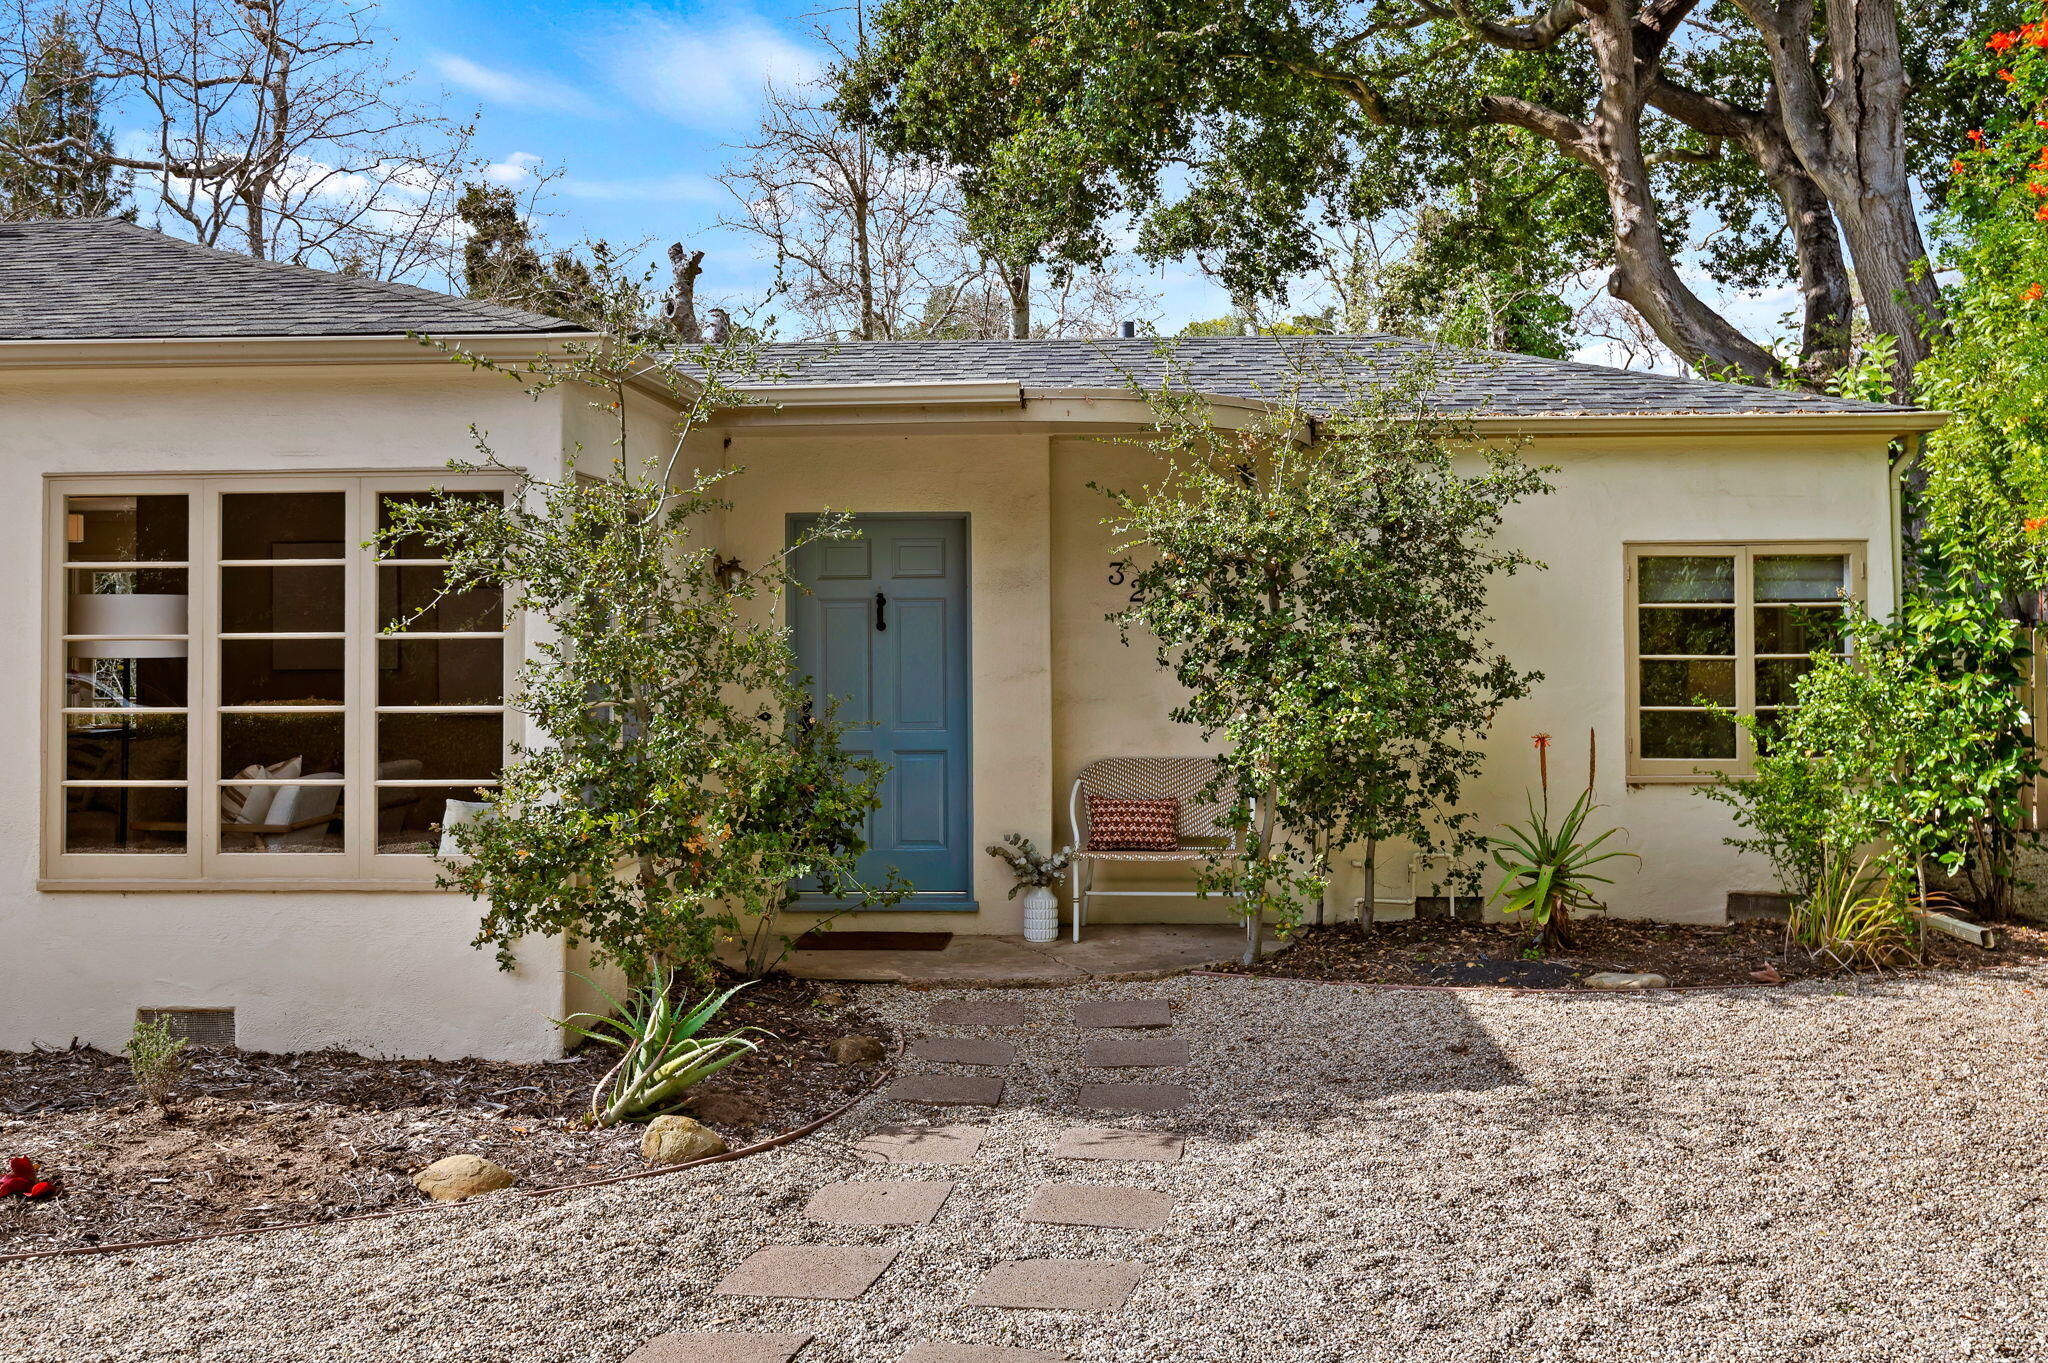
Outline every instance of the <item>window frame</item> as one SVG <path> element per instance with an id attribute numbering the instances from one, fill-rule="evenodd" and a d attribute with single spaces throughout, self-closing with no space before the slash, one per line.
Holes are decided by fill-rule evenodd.
<path id="1" fill-rule="evenodd" d="M 1631 785 L 1709 783 L 1722 774 L 1741 776 L 1754 774 L 1755 744 L 1746 729 L 1738 725 L 1734 758 L 1647 758 L 1641 752 L 1642 666 L 1639 643 L 1640 561 L 1645 558 L 1690 555 L 1734 557 L 1735 714 L 1756 714 L 1755 584 L 1754 563 L 1758 557 L 1801 554 L 1841 554 L 1847 558 L 1847 603 L 1867 602 L 1867 540 L 1744 540 L 1740 541 L 1631 541 L 1624 544 L 1623 601 L 1627 781 Z"/>
<path id="2" fill-rule="evenodd" d="M 177 476 L 68 475 L 45 478 L 45 579 L 42 672 L 42 889 L 436 891 L 437 866 L 431 854 L 378 852 L 378 746 L 378 643 L 382 638 L 432 636 L 424 630 L 388 635 L 379 614 L 378 559 L 361 546 L 373 536 L 382 495 L 432 490 L 493 491 L 516 497 L 517 481 L 508 476 L 399 471 L 349 471 L 328 473 Z M 342 817 L 344 850 L 338 853 L 290 854 L 221 851 L 220 790 L 233 776 L 221 770 L 221 509 L 228 494 L 344 492 L 344 644 Z M 65 632 L 69 583 L 66 499 L 93 495 L 182 495 L 188 497 L 187 559 L 186 845 L 182 852 L 66 852 Z M 523 654 L 521 620 L 511 607 L 508 587 L 500 632 L 473 631 L 475 638 L 503 638 L 501 697 L 510 697 Z M 388 707 L 400 712 L 427 708 L 474 713 L 492 709 L 503 713 L 501 760 L 508 761 L 519 734 L 519 714 L 501 700 L 498 706 Z M 422 780 L 387 783 L 394 786 L 446 786 L 452 793 L 489 783 Z"/>

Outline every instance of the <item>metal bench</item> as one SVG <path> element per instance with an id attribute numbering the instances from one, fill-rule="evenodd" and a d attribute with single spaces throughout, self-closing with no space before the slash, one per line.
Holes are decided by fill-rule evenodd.
<path id="1" fill-rule="evenodd" d="M 1233 808 L 1231 799 L 1205 801 L 1197 798 L 1216 772 L 1215 760 L 1203 757 L 1120 757 L 1095 760 L 1081 770 L 1070 791 L 1071 845 L 1076 849 L 1071 872 L 1073 892 L 1073 939 L 1078 941 L 1091 897 L 1189 897 L 1193 890 L 1095 890 L 1093 886 L 1095 868 L 1102 863 L 1200 864 L 1237 856 L 1241 850 L 1234 830 L 1224 823 Z M 1088 795 L 1142 799 L 1178 798 L 1177 847 L 1172 850 L 1088 850 Z"/>

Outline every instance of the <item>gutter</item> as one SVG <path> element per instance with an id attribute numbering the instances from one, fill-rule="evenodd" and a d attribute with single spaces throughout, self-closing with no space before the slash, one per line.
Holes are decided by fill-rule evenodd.
<path id="1" fill-rule="evenodd" d="M 902 383 L 793 384 L 761 383 L 728 384 L 732 390 L 758 402 L 749 404 L 772 407 L 926 407 L 1001 406 L 1015 408 L 1024 405 L 1023 391 L 1017 382 L 969 380 Z"/>

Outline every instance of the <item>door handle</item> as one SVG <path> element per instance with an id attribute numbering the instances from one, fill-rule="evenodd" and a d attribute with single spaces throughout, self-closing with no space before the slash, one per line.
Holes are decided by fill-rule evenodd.
<path id="1" fill-rule="evenodd" d="M 875 596 L 875 627 L 877 631 L 886 631 L 887 627 L 886 616 L 887 599 L 884 593 L 877 592 Z"/>

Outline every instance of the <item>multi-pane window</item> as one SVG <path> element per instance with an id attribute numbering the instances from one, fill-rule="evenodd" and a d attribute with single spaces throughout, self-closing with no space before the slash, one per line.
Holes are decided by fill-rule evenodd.
<path id="1" fill-rule="evenodd" d="M 63 737 L 51 804 L 53 879 L 425 881 L 452 802 L 486 800 L 502 767 L 507 741 L 504 699 L 512 656 L 501 589 L 443 593 L 447 567 L 431 545 L 411 540 L 378 557 L 365 546 L 398 500 L 423 496 L 447 478 L 354 477 L 330 479 L 228 478 L 118 485 L 96 481 L 53 487 L 53 538 L 59 539 L 59 728 Z M 502 498 L 501 486 L 458 487 L 461 496 Z"/>
<path id="2" fill-rule="evenodd" d="M 1632 777 L 1693 777 L 1704 772 L 1745 770 L 1756 755 L 1750 735 L 1715 709 L 1755 717 L 1766 735 L 1784 709 L 1794 703 L 1796 680 L 1810 668 L 1812 655 L 1840 649 L 1846 604 L 1862 595 L 1862 547 L 1854 544 L 1775 544 L 1767 545 L 1637 545 L 1627 551 Z"/>

